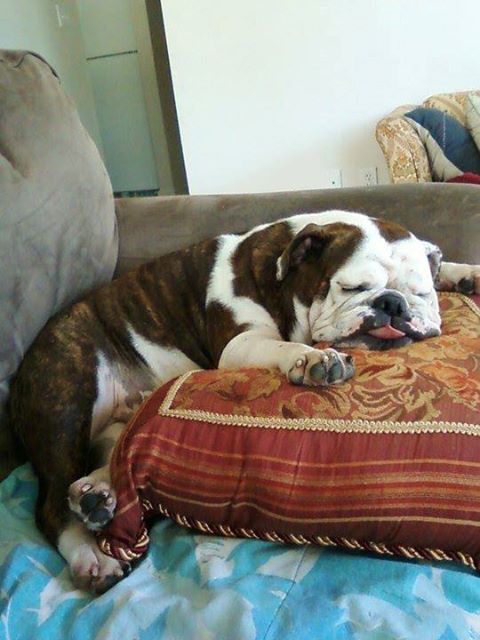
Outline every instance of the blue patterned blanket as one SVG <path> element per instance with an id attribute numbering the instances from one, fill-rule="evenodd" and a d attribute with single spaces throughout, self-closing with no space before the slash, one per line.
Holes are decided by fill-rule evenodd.
<path id="1" fill-rule="evenodd" d="M 19 468 L 0 485 L 0 638 L 7 640 L 55 640 L 84 639 L 107 640 L 341 640 L 345 639 L 372 640 L 406 639 L 419 640 L 480 640 L 480 577 L 460 567 L 394 561 L 305 547 L 293 548 L 259 541 L 224 539 L 197 535 L 166 520 L 157 523 L 152 532 L 152 544 L 147 557 L 126 579 L 101 596 L 94 598 L 73 588 L 64 561 L 45 541 L 34 525 L 33 510 L 36 492 L 36 483 L 29 465 Z"/>

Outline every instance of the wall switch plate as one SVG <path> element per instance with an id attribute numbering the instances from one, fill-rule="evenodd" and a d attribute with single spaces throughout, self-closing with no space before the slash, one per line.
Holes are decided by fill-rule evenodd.
<path id="1" fill-rule="evenodd" d="M 370 167 L 362 169 L 362 182 L 364 186 L 373 186 L 378 184 L 378 174 L 377 167 Z"/>
<path id="2" fill-rule="evenodd" d="M 328 188 L 342 188 L 342 174 L 341 169 L 332 169 L 325 172 L 326 186 Z"/>

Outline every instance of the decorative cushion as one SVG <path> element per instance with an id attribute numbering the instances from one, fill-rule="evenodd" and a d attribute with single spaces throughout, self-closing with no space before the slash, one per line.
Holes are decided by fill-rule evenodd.
<path id="1" fill-rule="evenodd" d="M 4 465 L 6 455 L 12 453 L 2 419 L 10 378 L 15 372 L 26 350 L 49 318 L 58 310 L 91 289 L 109 280 L 115 267 L 118 246 L 112 189 L 104 166 L 97 150 L 82 124 L 71 100 L 65 93 L 53 69 L 37 55 L 26 51 L 0 51 L 0 259 L 2 266 L 0 299 L 0 477 L 15 464 Z"/>
<path id="2" fill-rule="evenodd" d="M 139 558 L 148 547 L 148 523 L 155 514 L 169 516 L 182 525 L 208 533 L 266 539 L 272 541 L 338 546 L 412 558 L 457 560 L 473 568 L 480 567 L 480 310 L 471 300 L 457 294 L 441 294 L 443 335 L 393 351 L 381 352 L 354 350 L 357 377 L 338 387 L 308 388 L 289 385 L 280 373 L 259 369 L 198 371 L 188 373 L 153 393 L 138 411 L 114 450 L 111 467 L 113 483 L 118 495 L 117 513 L 108 528 L 98 536 L 102 550 L 125 561 Z"/>
<path id="3" fill-rule="evenodd" d="M 447 181 L 450 183 L 460 183 L 475 184 L 480 185 L 480 174 L 470 173 L 472 172 L 467 172 L 463 174 Z"/>
<path id="4" fill-rule="evenodd" d="M 467 99 L 470 94 L 467 90 L 464 92 L 459 92 L 440 94 L 436 94 L 429 97 L 423 102 L 422 106 L 428 108 L 436 109 L 451 116 L 464 126 L 466 126 L 465 108 Z"/>
<path id="5" fill-rule="evenodd" d="M 434 180 L 443 181 L 448 180 L 466 172 L 480 173 L 480 154 L 469 131 L 454 118 L 436 109 L 420 107 L 405 114 L 407 119 L 417 131 L 427 150 Z"/>
<path id="6" fill-rule="evenodd" d="M 478 150 L 480 151 L 480 95 L 472 94 L 467 97 L 466 112 L 466 116 L 467 126 L 474 140 Z"/>

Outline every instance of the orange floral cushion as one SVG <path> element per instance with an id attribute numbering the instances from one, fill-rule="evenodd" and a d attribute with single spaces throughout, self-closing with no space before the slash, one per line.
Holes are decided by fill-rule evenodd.
<path id="1" fill-rule="evenodd" d="M 98 539 L 104 551 L 126 561 L 140 557 L 148 547 L 148 523 L 151 516 L 161 514 L 174 518 L 178 523 L 204 532 L 288 542 L 340 546 L 414 558 L 457 560 L 474 568 L 480 568 L 480 312 L 474 301 L 456 294 L 441 295 L 443 335 L 401 349 L 384 352 L 353 350 L 357 376 L 341 386 L 314 389 L 289 385 L 280 373 L 260 369 L 193 371 L 162 387 L 147 399 L 127 428 L 112 456 L 112 477 L 118 496 L 116 517 Z"/>

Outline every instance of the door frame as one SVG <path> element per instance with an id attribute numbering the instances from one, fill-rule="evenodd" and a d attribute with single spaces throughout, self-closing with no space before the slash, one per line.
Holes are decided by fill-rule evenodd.
<path id="1" fill-rule="evenodd" d="M 138 58 L 141 77 L 160 188 L 159 195 L 182 194 L 189 193 L 176 106 L 163 15 L 160 0 L 132 0 L 132 13 L 138 52 Z"/>

